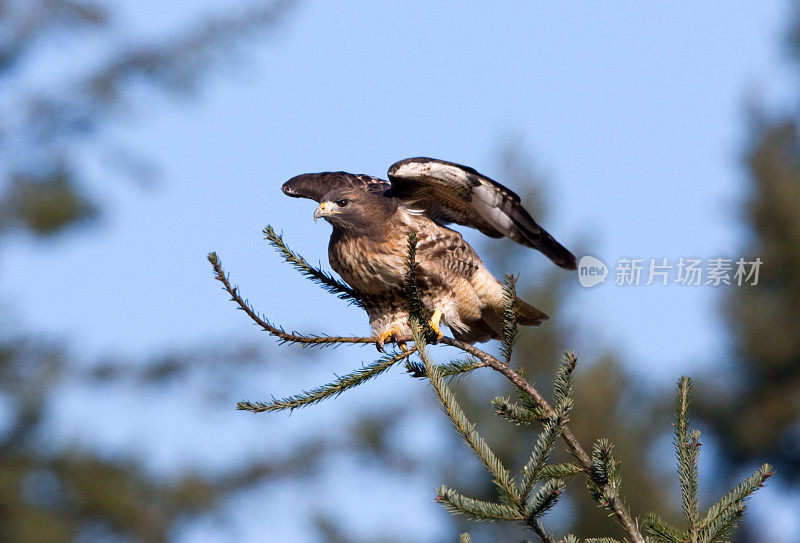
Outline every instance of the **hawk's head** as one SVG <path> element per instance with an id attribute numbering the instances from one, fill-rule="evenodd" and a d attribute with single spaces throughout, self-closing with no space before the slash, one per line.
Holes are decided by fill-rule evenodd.
<path id="1" fill-rule="evenodd" d="M 396 202 L 382 195 L 352 188 L 339 188 L 329 192 L 322 197 L 321 202 L 314 214 L 314 219 L 323 218 L 337 228 L 353 232 L 372 230 L 382 225 L 391 217 L 396 207 Z"/>

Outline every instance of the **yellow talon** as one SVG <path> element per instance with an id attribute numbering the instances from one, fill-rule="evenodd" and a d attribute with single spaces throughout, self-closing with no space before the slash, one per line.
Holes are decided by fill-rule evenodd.
<path id="1" fill-rule="evenodd" d="M 399 335 L 398 331 L 394 328 L 389 328 L 380 334 L 376 343 L 376 347 L 380 352 L 384 352 L 384 346 L 387 341 L 391 342 L 396 341 Z M 399 343 L 398 344 L 403 351 L 407 350 L 405 342 Z"/>
<path id="2" fill-rule="evenodd" d="M 437 308 L 434 312 L 430 320 L 429 321 L 429 325 L 434 332 L 435 332 L 437 336 L 437 340 L 442 338 L 443 334 L 440 329 L 439 323 L 441 319 L 442 315 L 442 310 Z"/>

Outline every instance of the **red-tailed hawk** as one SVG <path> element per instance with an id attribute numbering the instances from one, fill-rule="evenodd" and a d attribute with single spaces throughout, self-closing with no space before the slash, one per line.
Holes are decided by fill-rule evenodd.
<path id="1" fill-rule="evenodd" d="M 447 325 L 456 339 L 472 343 L 499 337 L 502 330 L 503 286 L 485 267 L 473 248 L 465 242 L 459 233 L 444 225 L 452 223 L 473 227 L 493 238 L 505 237 L 540 251 L 561 267 L 572 270 L 576 268 L 575 257 L 534 221 L 514 192 L 469 167 L 430 158 L 411 158 L 395 163 L 388 171 L 389 182 L 374 177 L 343 172 L 325 172 L 299 175 L 286 182 L 281 189 L 289 196 L 308 198 L 319 202 L 313 218 L 324 218 L 334 227 L 329 246 L 329 259 L 332 267 L 363 299 L 380 350 L 386 342 L 409 336 L 408 307 L 404 287 L 409 234 L 416 233 L 419 293 L 432 328 L 440 335 L 439 323 Z M 520 325 L 538 325 L 548 318 L 546 314 L 517 298 Z"/>

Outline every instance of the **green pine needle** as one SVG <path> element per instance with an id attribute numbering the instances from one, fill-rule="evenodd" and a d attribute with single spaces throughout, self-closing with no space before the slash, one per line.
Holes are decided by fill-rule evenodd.
<path id="1" fill-rule="evenodd" d="M 474 499 L 463 496 L 455 490 L 442 486 L 437 491 L 437 500 L 445 509 L 454 514 L 464 514 L 477 521 L 487 521 L 504 520 L 511 521 L 524 520 L 516 509 L 510 506 L 497 503 Z"/>
<path id="2" fill-rule="evenodd" d="M 592 477 L 587 479 L 587 487 L 591 495 L 600 506 L 609 511 L 613 511 L 614 505 L 614 496 L 619 494 L 621 484 L 618 467 L 618 463 L 612 455 L 613 445 L 606 438 L 601 438 L 594 443 L 591 458 L 591 463 Z M 607 486 L 604 492 L 597 484 L 598 482 Z"/>
<path id="3" fill-rule="evenodd" d="M 510 398 L 502 397 L 495 397 L 491 402 L 495 409 L 496 414 L 502 418 L 517 425 L 529 425 L 548 420 L 547 416 L 539 406 L 535 406 L 531 408 L 512 402 Z"/>
<path id="4" fill-rule="evenodd" d="M 561 363 L 557 371 L 556 378 L 554 384 L 554 408 L 558 410 L 558 405 L 567 401 L 572 395 L 574 384 L 574 371 L 577 366 L 577 358 L 574 352 L 565 351 L 562 357 Z"/>
<path id="5" fill-rule="evenodd" d="M 385 356 L 348 374 L 336 377 L 334 381 L 307 391 L 291 396 L 266 402 L 256 402 L 242 401 L 237 404 L 237 409 L 254 412 L 270 412 L 287 410 L 291 411 L 298 408 L 308 406 L 339 395 L 346 390 L 353 388 L 383 373 L 400 361 L 411 355 L 417 349 L 413 348 L 405 352 Z"/>
<path id="6" fill-rule="evenodd" d="M 425 365 L 426 372 L 445 411 L 456 429 L 492 475 L 495 483 L 508 500 L 515 502 L 519 501 L 516 490 L 516 485 L 510 472 L 502 463 L 475 429 L 475 424 L 469 421 L 452 393 L 446 385 L 443 377 L 435 364 L 431 363 L 427 356 L 424 346 L 417 343 L 419 355 Z M 415 339 L 422 339 L 419 328 L 412 323 Z"/>
<path id="7" fill-rule="evenodd" d="M 485 364 L 472 357 L 456 360 L 443 364 L 438 364 L 437 367 L 443 377 L 459 376 L 479 368 L 485 367 Z M 412 377 L 419 378 L 427 377 L 425 366 L 421 362 L 408 360 L 405 365 L 407 371 Z"/>
<path id="8" fill-rule="evenodd" d="M 716 517 L 708 526 L 701 530 L 697 540 L 702 543 L 722 543 L 728 541 L 728 537 L 744 515 L 745 507 L 743 502 L 736 502 L 733 507 L 729 508 Z"/>
<path id="9" fill-rule="evenodd" d="M 619 476 L 618 463 L 613 456 L 614 445 L 607 438 L 601 438 L 596 441 L 593 447 L 591 458 L 592 462 L 592 468 L 598 479 L 608 483 L 614 490 L 618 490 L 619 484 Z"/>
<path id="10" fill-rule="evenodd" d="M 518 339 L 518 324 L 519 316 L 516 307 L 516 295 L 515 288 L 516 278 L 511 274 L 506 274 L 504 278 L 503 287 L 504 298 L 503 301 L 502 322 L 501 343 L 501 352 L 506 364 L 509 364 L 512 356 L 514 346 Z"/>
<path id="11" fill-rule="evenodd" d="M 682 499 L 683 512 L 688 522 L 688 533 L 691 538 L 697 534 L 699 521 L 699 509 L 698 486 L 699 474 L 698 467 L 700 447 L 699 431 L 689 431 L 689 420 L 688 416 L 689 398 L 692 383 L 690 377 L 682 376 L 678 383 L 678 391 L 675 409 L 674 445 L 678 462 L 678 470 Z"/>
<path id="12" fill-rule="evenodd" d="M 652 536 L 658 543 L 683 543 L 687 541 L 687 534 L 684 532 L 670 525 L 655 513 L 652 512 L 645 515 L 641 520 L 642 525 L 645 529 L 648 535 Z"/>
<path id="13" fill-rule="evenodd" d="M 540 480 L 549 479 L 565 479 L 565 478 L 583 473 L 582 467 L 572 463 L 560 463 L 558 464 L 550 464 L 542 467 L 539 473 Z"/>
<path id="14" fill-rule="evenodd" d="M 304 276 L 320 286 L 325 290 L 350 303 L 363 307 L 364 302 L 360 295 L 347 285 L 321 269 L 310 264 L 301 256 L 290 249 L 285 243 L 281 235 L 277 234 L 269 224 L 264 228 L 263 233 L 268 241 L 283 258 L 287 262 Z"/>
<path id="15" fill-rule="evenodd" d="M 740 483 L 732 490 L 726 494 L 711 507 L 702 522 L 700 526 L 705 531 L 720 518 L 730 516 L 732 512 L 742 508 L 745 501 L 756 491 L 763 486 L 766 480 L 774 474 L 773 468 L 768 464 L 764 464 L 752 475 Z"/>
<path id="16" fill-rule="evenodd" d="M 421 300 L 419 292 L 417 280 L 418 264 L 416 260 L 416 250 L 417 240 L 415 232 L 408 235 L 408 248 L 406 266 L 406 272 L 404 280 L 404 287 L 409 307 L 409 320 L 417 322 L 425 338 L 431 338 L 436 337 L 425 315 L 424 305 Z"/>
<path id="17" fill-rule="evenodd" d="M 538 518 L 548 511 L 555 505 L 567 485 L 564 481 L 556 479 L 546 481 L 539 490 L 531 498 L 526 505 L 525 510 L 525 517 L 530 520 Z"/>
<path id="18" fill-rule="evenodd" d="M 523 469 L 523 475 L 521 493 L 522 499 L 525 501 L 535 485 L 541 478 L 541 471 L 547 461 L 555 446 L 556 441 L 561 435 L 565 426 L 565 420 L 561 414 L 557 414 L 554 418 L 550 419 L 545 423 L 542 431 L 539 435 L 532 451 L 529 459 Z"/>

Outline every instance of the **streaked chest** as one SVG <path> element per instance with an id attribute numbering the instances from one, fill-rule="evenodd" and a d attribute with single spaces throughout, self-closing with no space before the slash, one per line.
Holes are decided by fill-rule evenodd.
<path id="1" fill-rule="evenodd" d="M 405 235 L 393 235 L 382 238 L 366 236 L 341 235 L 332 237 L 329 246 L 329 257 L 331 266 L 350 286 L 362 292 L 376 294 L 392 290 L 402 289 L 406 265 L 407 245 Z"/>

